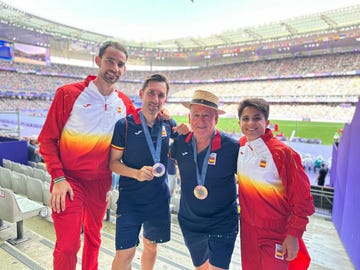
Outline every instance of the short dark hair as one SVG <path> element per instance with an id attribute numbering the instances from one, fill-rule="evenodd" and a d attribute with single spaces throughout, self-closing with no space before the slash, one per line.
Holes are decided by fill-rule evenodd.
<path id="1" fill-rule="evenodd" d="M 148 77 L 144 82 L 141 89 L 143 91 L 145 90 L 149 83 L 149 82 L 153 81 L 160 82 L 165 82 L 167 90 L 166 94 L 168 95 L 169 90 L 170 88 L 167 77 L 165 75 L 158 73 L 157 73 Z"/>
<path id="2" fill-rule="evenodd" d="M 124 53 L 126 57 L 126 61 L 128 58 L 128 52 L 124 45 L 123 46 L 120 42 L 112 40 L 105 40 L 100 46 L 98 56 L 101 58 L 104 54 L 106 50 L 108 47 L 112 47 Z"/>
<path id="3" fill-rule="evenodd" d="M 260 111 L 264 116 L 266 121 L 268 119 L 270 111 L 269 107 L 269 103 L 265 100 L 261 98 L 248 98 L 250 99 L 245 99 L 241 102 L 240 103 L 238 109 L 238 116 L 239 120 L 241 116 L 242 115 L 243 111 L 246 107 L 253 107 Z"/>

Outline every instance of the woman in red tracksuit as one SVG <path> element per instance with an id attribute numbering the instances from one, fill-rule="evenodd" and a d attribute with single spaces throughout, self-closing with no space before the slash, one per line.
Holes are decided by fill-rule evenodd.
<path id="1" fill-rule="evenodd" d="M 302 166 L 300 156 L 292 149 L 274 137 L 270 129 L 266 128 L 269 123 L 269 105 L 264 99 L 245 99 L 239 106 L 238 110 L 239 122 L 244 137 L 240 138 L 240 145 L 237 168 L 239 190 L 241 241 L 241 257 L 243 270 L 268 270 L 307 269 L 311 261 L 302 238 L 309 216 L 314 213 L 313 199 L 310 192 L 310 186 L 308 178 Z"/>

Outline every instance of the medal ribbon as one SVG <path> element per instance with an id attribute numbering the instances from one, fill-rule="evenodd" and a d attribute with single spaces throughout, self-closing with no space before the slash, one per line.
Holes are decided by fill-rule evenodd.
<path id="1" fill-rule="evenodd" d="M 208 145 L 207 151 L 204 158 L 202 166 L 201 174 L 200 175 L 197 159 L 197 152 L 196 139 L 194 135 L 193 135 L 192 139 L 192 143 L 194 151 L 194 160 L 196 167 L 196 173 L 198 185 L 204 186 L 205 182 L 206 174 L 207 173 L 208 161 L 210 156 L 210 152 L 212 144 L 212 142 L 215 132 L 214 132 L 210 140 L 209 147 Z"/>
<path id="2" fill-rule="evenodd" d="M 161 139 L 162 134 L 162 130 L 160 127 L 158 134 L 156 145 L 156 150 L 153 143 L 151 137 L 146 121 L 143 115 L 142 111 L 140 111 L 139 114 L 141 122 L 141 123 L 144 133 L 148 146 L 154 162 L 155 164 L 160 162 L 161 146 L 162 146 Z"/>

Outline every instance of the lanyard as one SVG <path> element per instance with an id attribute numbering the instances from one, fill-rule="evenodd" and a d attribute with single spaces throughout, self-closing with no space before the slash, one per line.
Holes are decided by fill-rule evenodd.
<path id="1" fill-rule="evenodd" d="M 212 144 L 212 141 L 215 133 L 215 131 L 211 137 L 209 145 L 207 149 L 207 151 L 203 161 L 201 173 L 200 175 L 197 159 L 197 152 L 196 139 L 194 135 L 193 135 L 192 139 L 192 143 L 194 151 L 194 160 L 196 167 L 196 173 L 198 185 L 204 186 L 205 182 L 206 172 L 207 174 L 208 161 L 210 156 L 210 152 Z"/>
<path id="2" fill-rule="evenodd" d="M 141 123 L 144 133 L 149 149 L 153 159 L 154 163 L 156 163 L 160 162 L 161 147 L 162 143 L 161 142 L 162 138 L 161 137 L 162 133 L 162 129 L 160 127 L 158 134 L 156 145 L 156 150 L 153 143 L 151 137 L 146 121 L 143 115 L 142 111 L 140 111 L 139 114 L 141 122 Z"/>

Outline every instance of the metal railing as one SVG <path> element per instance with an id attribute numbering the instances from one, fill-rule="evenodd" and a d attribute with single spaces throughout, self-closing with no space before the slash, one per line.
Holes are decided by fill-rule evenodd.
<path id="1" fill-rule="evenodd" d="M 332 211 L 334 196 L 334 188 L 332 187 L 318 186 L 311 186 L 311 193 L 313 197 L 314 203 L 315 208 L 326 209 Z"/>

